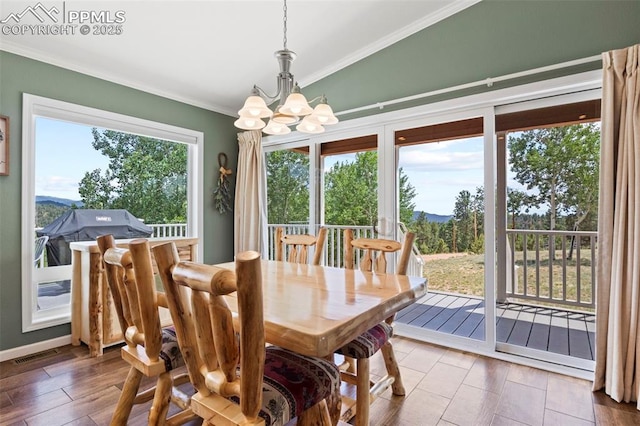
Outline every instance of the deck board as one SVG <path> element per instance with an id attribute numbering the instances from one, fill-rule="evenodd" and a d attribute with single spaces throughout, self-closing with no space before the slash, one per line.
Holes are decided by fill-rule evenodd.
<path id="1" fill-rule="evenodd" d="M 472 337 L 474 333 L 480 324 L 484 319 L 484 301 L 479 301 L 482 302 L 478 304 L 470 314 L 459 327 L 455 330 L 453 334 L 455 335 L 467 337 L 477 338 L 479 337 Z"/>
<path id="2" fill-rule="evenodd" d="M 502 315 L 497 318 L 496 333 L 496 338 L 498 342 L 507 342 L 509 337 L 511 334 L 516 322 L 521 306 L 513 304 L 515 305 L 508 305 L 504 306 L 504 310 Z"/>
<path id="3" fill-rule="evenodd" d="M 569 346 L 568 327 L 567 312 L 554 312 L 552 316 L 550 333 L 548 351 L 565 355 L 569 355 Z"/>
<path id="4" fill-rule="evenodd" d="M 592 355 L 589 343 L 589 339 L 585 320 L 583 314 L 575 314 L 571 313 L 568 318 L 569 328 L 569 352 L 570 356 L 586 359 L 592 359 Z"/>
<path id="5" fill-rule="evenodd" d="M 527 343 L 527 347 L 547 351 L 549 341 L 550 327 L 552 311 L 549 309 L 541 309 L 536 312 L 529 339 Z"/>
<path id="6" fill-rule="evenodd" d="M 455 296 L 450 296 L 446 295 L 446 296 L 442 298 L 434 305 L 422 315 L 410 324 L 420 327 L 429 328 L 427 325 L 428 323 L 439 315 L 456 299 Z M 446 312 L 443 313 L 446 314 Z"/>
<path id="7" fill-rule="evenodd" d="M 519 312 L 512 331 L 507 340 L 508 343 L 526 347 L 527 345 L 532 327 L 535 314 L 532 310 L 527 307 L 523 306 Z"/>
<path id="8" fill-rule="evenodd" d="M 564 311 L 560 308 L 533 306 L 522 303 L 498 303 L 496 307 L 496 338 L 498 342 L 511 344 L 594 361 L 595 333 L 595 314 Z M 484 317 L 485 318 L 484 300 L 473 296 L 457 295 L 433 292 L 429 292 L 426 296 L 397 314 L 396 321 L 414 326 L 449 334 L 481 340 L 485 339 Z"/>
<path id="9" fill-rule="evenodd" d="M 478 305 L 481 301 L 473 299 L 467 298 L 460 300 L 465 300 L 465 304 L 441 326 L 438 331 L 451 334 L 460 327 L 460 326 L 469 316 Z"/>
<path id="10" fill-rule="evenodd" d="M 466 303 L 466 298 L 456 298 L 454 297 L 451 303 L 448 304 L 444 310 L 440 312 L 440 314 L 433 318 L 430 322 L 426 324 L 426 328 L 434 330 L 438 330 L 452 318 Z"/>

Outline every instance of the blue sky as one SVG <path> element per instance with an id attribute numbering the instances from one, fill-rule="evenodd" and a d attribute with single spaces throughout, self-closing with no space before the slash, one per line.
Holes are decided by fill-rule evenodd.
<path id="1" fill-rule="evenodd" d="M 51 196 L 75 200 L 79 200 L 78 185 L 84 174 L 97 168 L 105 169 L 108 163 L 108 159 L 94 149 L 91 143 L 93 139 L 90 126 L 66 122 L 39 117 L 36 122 L 36 169 L 35 194 Z"/>
<path id="2" fill-rule="evenodd" d="M 414 201 L 417 210 L 440 215 L 452 215 L 457 195 L 463 190 L 469 191 L 472 195 L 476 193 L 476 188 L 483 185 L 484 156 L 483 141 L 482 137 L 440 142 L 402 147 L 399 151 L 399 165 L 407 175 L 411 184 L 416 188 L 417 195 Z"/>

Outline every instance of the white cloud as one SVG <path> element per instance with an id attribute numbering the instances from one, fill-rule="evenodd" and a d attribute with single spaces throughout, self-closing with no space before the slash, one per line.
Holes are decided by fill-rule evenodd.
<path id="1" fill-rule="evenodd" d="M 79 183 L 77 178 L 61 176 L 53 176 L 45 176 L 36 182 L 36 195 L 49 195 L 64 198 L 75 199 L 79 199 L 78 189 Z"/>

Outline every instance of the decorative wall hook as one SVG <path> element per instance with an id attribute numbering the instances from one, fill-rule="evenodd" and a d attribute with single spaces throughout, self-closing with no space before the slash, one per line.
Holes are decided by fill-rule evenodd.
<path id="1" fill-rule="evenodd" d="M 226 154 L 221 152 L 218 155 L 219 170 L 220 174 L 218 181 L 218 185 L 216 189 L 213 193 L 215 206 L 219 213 L 223 214 L 232 210 L 231 203 L 231 196 L 229 188 L 229 180 L 228 176 L 232 174 L 231 170 L 226 168 L 227 164 L 227 158 Z"/>

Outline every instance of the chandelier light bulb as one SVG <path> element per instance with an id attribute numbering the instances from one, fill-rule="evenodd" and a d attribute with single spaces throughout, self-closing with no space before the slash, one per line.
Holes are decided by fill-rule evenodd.
<path id="1" fill-rule="evenodd" d="M 245 130 L 259 130 L 265 127 L 266 123 L 259 118 L 241 117 L 233 123 L 238 128 Z"/>
<path id="2" fill-rule="evenodd" d="M 260 96 L 256 95 L 250 95 L 246 100 L 242 109 L 239 110 L 238 113 L 240 117 L 245 117 L 264 118 L 271 117 L 272 112 L 267 106 L 264 100 Z"/>
<path id="3" fill-rule="evenodd" d="M 320 124 L 325 125 L 336 124 L 338 121 L 333 112 L 331 107 L 326 103 L 320 103 L 315 107 L 313 112 L 310 116 L 310 118 L 313 118 L 319 122 Z"/>
<path id="4" fill-rule="evenodd" d="M 301 122 L 301 123 L 296 126 L 296 130 L 300 131 L 302 133 L 316 134 L 321 133 L 325 131 L 324 127 L 318 123 L 306 116 Z"/>
<path id="5" fill-rule="evenodd" d="M 285 124 L 279 123 L 273 120 L 270 120 L 266 127 L 262 130 L 265 134 L 274 135 L 282 135 L 290 133 L 291 129 Z"/>
<path id="6" fill-rule="evenodd" d="M 281 106 L 280 111 L 281 113 L 286 114 L 297 116 L 303 116 L 311 114 L 314 110 L 309 106 L 307 101 L 303 94 L 299 92 L 300 88 L 296 85 L 293 90 L 293 91 L 287 98 L 284 105 Z"/>

